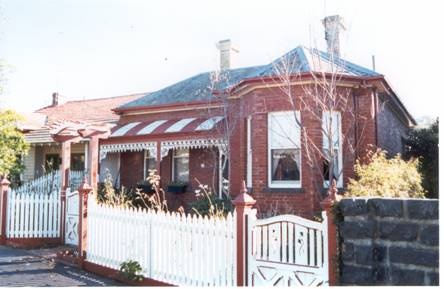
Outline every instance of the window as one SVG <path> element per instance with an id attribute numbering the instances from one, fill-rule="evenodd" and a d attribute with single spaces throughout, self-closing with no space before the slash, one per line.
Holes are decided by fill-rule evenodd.
<path id="1" fill-rule="evenodd" d="M 282 112 L 277 112 L 269 113 L 268 118 L 268 165 L 269 169 L 268 176 L 268 185 L 272 188 L 288 188 L 301 187 L 301 165 L 300 132 L 300 128 L 297 122 L 300 122 L 300 113 L 297 111 L 286 111 Z"/>
<path id="2" fill-rule="evenodd" d="M 250 115 L 247 119 L 247 187 L 251 188 L 252 186 L 252 154 L 251 135 L 251 117 Z"/>
<path id="3" fill-rule="evenodd" d="M 157 162 L 155 158 L 155 156 L 151 155 L 148 150 L 145 150 L 144 159 L 144 180 L 146 180 L 148 178 L 149 174 L 149 170 L 156 170 L 157 168 Z M 159 173 L 158 171 L 157 173 Z"/>
<path id="4" fill-rule="evenodd" d="M 48 172 L 52 171 L 53 170 L 58 170 L 60 166 L 61 162 L 61 156 L 60 158 L 59 154 L 46 154 L 45 157 L 45 171 Z"/>
<path id="5" fill-rule="evenodd" d="M 71 154 L 71 159 L 70 168 L 71 170 L 80 171 L 84 171 L 85 169 L 85 155 L 82 153 L 74 153 L 76 154 Z"/>
<path id="6" fill-rule="evenodd" d="M 175 151 L 174 149 L 173 160 L 173 181 L 176 182 L 183 182 L 187 183 L 189 180 L 189 150 L 187 149 L 176 149 Z"/>
<path id="7" fill-rule="evenodd" d="M 219 198 L 222 198 L 223 193 L 224 194 L 228 195 L 229 193 L 229 182 L 228 178 L 229 174 L 229 160 L 226 156 L 226 155 L 222 154 L 220 150 L 219 151 Z"/>
<path id="8" fill-rule="evenodd" d="M 328 111 L 323 113 L 323 121 L 322 125 L 323 135 L 323 142 L 324 164 L 323 170 L 324 178 L 324 186 L 328 188 L 329 184 L 330 173 L 329 171 L 330 163 L 333 159 L 333 164 L 332 169 L 333 177 L 336 181 L 338 187 L 342 187 L 342 153 L 341 130 L 341 114 L 338 112 L 332 111 Z M 330 146 L 330 140 L 333 143 Z"/>

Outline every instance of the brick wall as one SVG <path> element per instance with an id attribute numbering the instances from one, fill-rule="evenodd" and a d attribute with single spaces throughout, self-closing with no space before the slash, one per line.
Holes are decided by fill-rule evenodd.
<path id="1" fill-rule="evenodd" d="M 339 213 L 343 218 L 339 223 L 340 248 L 342 264 L 340 278 L 341 284 L 348 285 L 438 285 L 439 279 L 439 235 L 438 200 L 407 200 L 374 198 L 376 199 L 344 199 L 339 204 Z"/>
<path id="2" fill-rule="evenodd" d="M 218 154 L 217 149 L 211 148 L 207 149 L 190 149 L 189 154 L 189 172 L 190 180 L 185 193 L 176 194 L 167 192 L 167 185 L 171 182 L 172 174 L 172 151 L 162 160 L 161 167 L 161 171 L 162 185 L 166 193 L 169 208 L 172 210 L 176 210 L 181 206 L 186 210 L 190 210 L 190 203 L 196 200 L 195 194 L 195 190 L 198 189 L 198 183 L 195 178 L 204 185 L 208 185 L 212 192 L 218 193 Z"/>
<path id="3" fill-rule="evenodd" d="M 181 206 L 186 210 L 190 209 L 188 204 L 196 200 L 195 191 L 199 186 L 195 178 L 205 185 L 208 185 L 212 192 L 218 193 L 218 153 L 217 149 L 211 148 L 206 149 L 190 149 L 189 171 L 190 175 L 189 184 L 185 193 L 176 194 L 167 192 L 167 187 L 172 179 L 172 150 L 162 159 L 160 175 L 161 177 L 161 184 L 166 193 L 169 208 L 174 211 Z M 127 188 L 134 188 L 139 181 L 143 180 L 143 166 L 144 156 L 143 152 L 125 152 L 121 154 L 121 184 Z"/>
<path id="4" fill-rule="evenodd" d="M 121 175 L 120 180 L 122 185 L 128 188 L 134 188 L 138 182 L 143 180 L 143 170 L 144 152 L 122 152 L 121 155 L 121 169 L 120 167 Z"/>

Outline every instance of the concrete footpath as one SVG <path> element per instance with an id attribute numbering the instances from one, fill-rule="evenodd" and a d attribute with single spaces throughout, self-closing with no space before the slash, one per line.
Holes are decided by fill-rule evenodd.
<path id="1" fill-rule="evenodd" d="M 123 284 L 116 281 L 101 277 L 91 273 L 83 271 L 77 268 L 55 262 L 56 252 L 62 248 L 56 248 L 32 250 L 26 250 L 18 249 L 2 246 L 0 246 L 0 287 L 5 286 L 55 286 L 59 287 L 74 286 L 122 286 Z"/>

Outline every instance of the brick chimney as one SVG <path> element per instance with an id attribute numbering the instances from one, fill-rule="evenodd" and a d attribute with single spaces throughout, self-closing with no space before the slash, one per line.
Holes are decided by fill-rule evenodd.
<path id="1" fill-rule="evenodd" d="M 336 57 L 340 57 L 340 37 L 339 39 L 340 29 L 345 30 L 345 27 L 343 23 L 343 18 L 338 15 L 334 15 L 332 16 L 328 16 L 323 19 L 322 22 L 325 28 L 325 39 L 327 43 L 327 52 L 331 55 Z"/>
<path id="2" fill-rule="evenodd" d="M 52 95 L 52 106 L 57 106 L 59 102 L 58 96 L 59 96 L 57 92 L 54 92 Z"/>
<path id="3" fill-rule="evenodd" d="M 226 70 L 231 68 L 231 59 L 232 61 L 231 51 L 238 52 L 239 52 L 239 50 L 233 47 L 230 39 L 225 39 L 227 40 L 222 40 L 217 43 L 216 46 L 220 51 L 220 70 Z"/>

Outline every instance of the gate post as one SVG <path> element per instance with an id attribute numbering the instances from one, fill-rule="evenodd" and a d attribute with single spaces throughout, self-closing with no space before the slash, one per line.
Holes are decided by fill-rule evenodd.
<path id="1" fill-rule="evenodd" d="M 335 218 L 334 205 L 338 202 L 338 198 L 336 184 L 335 180 L 333 180 L 328 192 L 328 196 L 320 202 L 322 209 L 326 212 L 327 220 L 327 229 L 328 251 L 328 256 L 327 256 L 329 272 L 328 271 L 329 282 L 329 286 L 337 286 L 337 265 L 338 248 L 337 231 L 337 227 L 335 222 Z"/>
<path id="2" fill-rule="evenodd" d="M 65 245 L 65 233 L 66 211 L 66 191 L 70 184 L 70 174 L 71 142 L 67 140 L 61 142 L 61 161 L 60 168 L 61 182 L 60 201 L 60 205 L 62 210 L 61 215 L 60 233 L 61 243 Z"/>
<path id="3" fill-rule="evenodd" d="M 6 235 L 7 215 L 7 197 L 9 189 L 10 183 L 7 179 L 5 175 L 1 180 L 0 185 L 0 231 L 0 244 L 5 244 L 6 242 Z"/>
<path id="4" fill-rule="evenodd" d="M 248 276 L 247 277 L 248 267 L 248 251 L 247 253 L 248 247 L 248 215 L 251 214 L 252 207 L 256 202 L 251 196 L 247 194 L 247 190 L 246 185 L 244 180 L 243 182 L 243 186 L 239 195 L 231 202 L 235 205 L 236 223 L 236 270 L 237 282 L 236 286 L 247 286 Z"/>
<path id="5" fill-rule="evenodd" d="M 91 186 L 87 182 L 87 177 L 85 176 L 82 183 L 78 189 L 79 193 L 79 212 L 78 235 L 78 249 L 79 255 L 78 264 L 80 268 L 83 268 L 84 261 L 86 257 L 87 235 L 87 215 L 88 195 L 92 190 Z"/>

